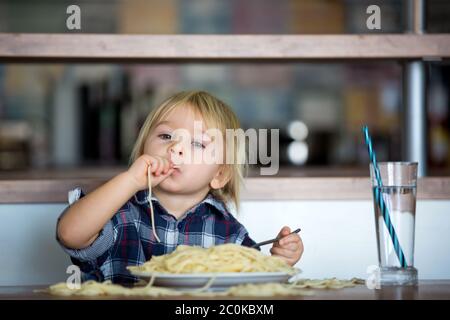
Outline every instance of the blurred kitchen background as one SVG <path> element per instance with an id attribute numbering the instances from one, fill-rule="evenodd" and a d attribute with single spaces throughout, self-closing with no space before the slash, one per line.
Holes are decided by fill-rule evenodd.
<path id="1" fill-rule="evenodd" d="M 199 89 L 208 91 L 230 104 L 239 117 L 243 128 L 280 129 L 280 175 L 368 175 L 368 159 L 361 133 L 361 125 L 369 124 L 379 160 L 402 160 L 402 62 L 378 61 L 299 63 L 295 62 L 263 63 L 190 63 L 102 64 L 0 63 L 0 175 L 6 176 L 21 173 L 63 172 L 67 170 L 94 173 L 100 168 L 125 168 L 140 126 L 149 112 L 172 93 L 182 90 Z M 0 32 L 49 33 L 68 33 L 66 26 L 66 9 L 71 3 L 81 6 L 82 28 L 81 33 L 146 34 L 337 34 L 404 33 L 404 0 L 375 1 L 339 0 L 157 0 L 24 1 L 0 0 Z M 450 65 L 448 61 L 429 61 L 427 65 L 427 123 L 428 175 L 450 176 Z M 450 33 L 450 0 L 428 0 L 426 9 L 427 33 Z M 368 30 L 366 26 L 366 7 L 376 3 L 381 9 L 381 30 Z"/>

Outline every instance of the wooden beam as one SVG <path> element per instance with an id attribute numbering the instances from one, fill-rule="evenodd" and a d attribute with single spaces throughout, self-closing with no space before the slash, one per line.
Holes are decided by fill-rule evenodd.
<path id="1" fill-rule="evenodd" d="M 432 34 L 424 35 L 402 34 L 338 35 L 141 35 L 107 34 L 25 34 L 0 33 L 0 60 L 8 62 L 20 61 L 67 62 L 73 61 L 84 62 L 95 62 L 122 61 L 126 62 L 167 61 L 171 62 L 198 61 L 206 62 L 218 60 L 223 61 L 260 60 L 307 60 L 378 59 L 438 59 L 450 57 L 450 34 Z"/>

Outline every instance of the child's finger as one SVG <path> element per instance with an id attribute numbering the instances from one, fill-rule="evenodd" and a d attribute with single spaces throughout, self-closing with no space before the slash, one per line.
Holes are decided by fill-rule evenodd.
<path id="1" fill-rule="evenodd" d="M 162 172 L 160 173 L 165 174 L 166 174 L 169 168 L 169 162 L 165 159 L 164 158 L 163 163 L 164 163 Z"/>
<path id="2" fill-rule="evenodd" d="M 292 251 L 297 251 L 300 247 L 300 243 L 296 242 L 291 242 L 282 246 L 280 245 L 275 245 L 274 243 L 274 247 L 286 249 Z"/>
<path id="3" fill-rule="evenodd" d="M 165 174 L 169 172 L 169 171 L 172 167 L 172 165 L 170 161 L 166 160 L 165 161 L 165 167 L 164 172 Z"/>
<path id="4" fill-rule="evenodd" d="M 149 159 L 150 163 L 149 168 L 150 166 L 150 171 L 151 173 L 155 173 L 155 172 L 158 168 L 158 159 L 152 157 Z"/>
<path id="5" fill-rule="evenodd" d="M 165 175 L 167 176 L 165 177 L 169 177 L 175 170 L 174 168 L 170 168 Z"/>
<path id="6" fill-rule="evenodd" d="M 158 165 L 157 169 L 155 171 L 155 176 L 159 176 L 161 171 L 162 171 L 163 167 L 163 162 L 161 158 L 159 156 L 157 159 Z"/>
<path id="7" fill-rule="evenodd" d="M 288 244 L 287 244 L 281 247 L 284 248 L 291 251 L 297 251 L 299 248 L 299 243 L 292 242 Z"/>
<path id="8" fill-rule="evenodd" d="M 271 254 L 285 257 L 290 258 L 293 256 L 294 253 L 295 252 L 281 247 L 272 247 L 270 250 Z"/>
<path id="9" fill-rule="evenodd" d="M 288 236 L 290 233 L 291 232 L 289 227 L 288 226 L 284 226 L 279 232 L 277 236 L 277 238 L 282 238 Z M 281 240 L 276 241 L 278 242 Z"/>
<path id="10" fill-rule="evenodd" d="M 150 171 L 151 173 L 155 173 L 156 170 L 158 166 L 158 163 L 156 159 L 152 159 L 150 165 Z"/>
<path id="11" fill-rule="evenodd" d="M 164 159 L 163 161 L 163 165 L 161 170 L 161 174 L 166 175 L 164 174 L 168 174 L 167 173 L 170 168 L 167 160 Z"/>
<path id="12" fill-rule="evenodd" d="M 158 176 L 163 175 L 169 175 L 169 173 L 172 174 L 172 173 L 174 169 L 170 164 L 170 163 L 167 159 L 161 158 L 161 166 L 158 171 Z M 172 171 L 170 171 L 171 169 Z"/>
<path id="13" fill-rule="evenodd" d="M 155 162 L 154 158 L 148 155 L 145 154 L 140 157 L 144 160 L 147 165 L 147 171 L 150 166 L 151 170 L 154 162 Z"/>
<path id="14" fill-rule="evenodd" d="M 291 234 L 279 240 L 278 243 L 282 246 L 283 246 L 289 243 L 299 243 L 300 241 L 300 236 L 297 234 Z"/>
<path id="15" fill-rule="evenodd" d="M 283 237 L 289 235 L 289 234 L 291 231 L 289 227 L 288 226 L 284 226 L 280 231 L 278 235 L 278 236 L 282 236 Z"/>
<path id="16" fill-rule="evenodd" d="M 298 235 L 289 235 L 281 239 L 276 242 L 275 243 L 276 246 L 280 246 L 281 247 L 287 244 L 292 243 L 296 243 L 300 242 L 299 239 Z"/>

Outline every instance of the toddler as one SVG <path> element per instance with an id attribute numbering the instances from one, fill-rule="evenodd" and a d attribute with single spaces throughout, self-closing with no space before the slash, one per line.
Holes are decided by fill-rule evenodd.
<path id="1" fill-rule="evenodd" d="M 230 204 L 239 210 L 239 187 L 243 180 L 243 172 L 245 168 L 245 149 L 241 142 L 224 143 L 226 129 L 238 130 L 240 126 L 238 119 L 229 106 L 206 92 L 190 91 L 176 94 L 168 99 L 150 113 L 141 129 L 133 150 L 129 168 L 87 195 L 79 188 L 70 192 L 69 205 L 60 216 L 57 225 L 57 240 L 82 272 L 82 281 L 91 280 L 101 281 L 110 280 L 114 283 L 131 284 L 139 280 L 127 271 L 126 266 L 143 264 L 153 256 L 170 253 L 180 244 L 208 247 L 225 243 L 234 243 L 246 246 L 255 244 L 246 230 L 231 213 Z M 289 227 L 283 227 L 279 233 L 284 238 L 273 244 L 270 253 L 283 259 L 292 266 L 300 259 L 303 251 L 303 244 L 298 234 L 290 234 Z M 225 161 L 227 155 L 234 159 L 232 163 Z"/>

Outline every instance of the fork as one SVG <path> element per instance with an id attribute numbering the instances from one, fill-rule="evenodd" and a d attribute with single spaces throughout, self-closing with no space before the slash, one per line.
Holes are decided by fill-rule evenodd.
<path id="1" fill-rule="evenodd" d="M 251 248 L 258 248 L 264 245 L 266 245 L 277 241 L 283 238 L 289 236 L 287 235 L 285 236 L 279 236 L 273 239 L 272 239 L 257 243 L 251 246 Z M 302 230 L 299 228 L 297 229 L 288 235 L 300 232 Z"/>

